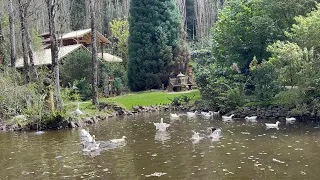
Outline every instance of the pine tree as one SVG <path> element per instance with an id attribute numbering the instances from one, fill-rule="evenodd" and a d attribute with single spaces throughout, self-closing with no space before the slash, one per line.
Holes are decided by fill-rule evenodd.
<path id="1" fill-rule="evenodd" d="M 131 0 L 130 5 L 129 27 L 130 33 L 128 45 L 129 45 L 129 55 L 128 74 L 129 86 L 132 91 L 139 91 L 149 89 L 156 89 L 161 88 L 162 84 L 166 84 L 169 76 L 174 70 L 175 61 L 180 43 L 180 38 L 181 26 L 179 10 L 177 8 L 174 0 Z"/>

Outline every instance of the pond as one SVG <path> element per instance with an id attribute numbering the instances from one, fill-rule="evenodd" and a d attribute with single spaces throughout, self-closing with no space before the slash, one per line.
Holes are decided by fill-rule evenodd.
<path id="1" fill-rule="evenodd" d="M 142 114 L 134 116 L 111 118 L 88 127 L 91 134 L 96 135 L 97 141 L 106 142 L 111 139 L 121 138 L 124 134 L 127 138 L 127 142 L 124 146 L 102 149 L 102 151 L 83 154 L 79 135 L 80 129 L 54 131 L 50 131 L 38 135 L 33 132 L 12 132 L 0 133 L 0 171 L 1 179 L 131 179 L 152 179 L 156 176 L 161 176 L 157 179 L 286 179 L 319 179 L 320 175 L 318 168 L 320 164 L 320 130 L 318 124 L 296 122 L 292 124 L 281 123 L 278 129 L 266 129 L 264 122 L 276 122 L 271 120 L 259 121 L 255 123 L 248 123 L 243 120 L 237 120 L 233 122 L 225 123 L 218 119 L 213 118 L 208 120 L 198 117 L 191 119 L 183 117 L 177 120 L 170 120 L 169 113 L 155 113 L 151 114 Z M 217 127 L 222 129 L 222 136 L 219 141 L 211 141 L 208 137 L 207 127 Z M 156 132 L 153 122 L 159 122 L 162 116 L 165 122 L 172 124 L 165 133 Z M 199 132 L 205 138 L 194 144 L 190 139 L 193 135 L 193 131 Z"/>

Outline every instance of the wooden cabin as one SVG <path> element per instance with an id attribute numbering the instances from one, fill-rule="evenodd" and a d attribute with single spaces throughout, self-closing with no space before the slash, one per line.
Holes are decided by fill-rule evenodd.
<path id="1" fill-rule="evenodd" d="M 83 49 L 87 50 L 88 54 L 92 52 L 87 48 L 91 46 L 91 29 L 85 29 L 83 30 L 73 31 L 65 34 L 59 35 L 57 37 L 59 45 L 60 45 L 58 55 L 58 59 L 59 61 L 69 55 L 78 50 Z M 38 51 L 34 52 L 34 62 L 35 66 L 51 65 L 50 33 L 42 33 L 41 36 L 43 40 L 43 49 Z M 122 62 L 122 59 L 120 58 L 104 52 L 103 46 L 111 42 L 99 32 L 97 30 L 97 42 L 100 46 L 101 50 L 98 54 L 98 58 L 100 58 L 108 62 Z M 17 59 L 16 64 L 16 68 L 21 68 L 25 65 L 22 57 Z"/>

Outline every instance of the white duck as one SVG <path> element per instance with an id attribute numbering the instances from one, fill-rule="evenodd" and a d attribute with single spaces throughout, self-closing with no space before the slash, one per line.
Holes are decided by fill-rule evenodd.
<path id="1" fill-rule="evenodd" d="M 126 136 L 122 136 L 122 138 L 120 139 L 114 139 L 110 140 L 110 142 L 115 143 L 124 143 L 126 138 Z"/>
<path id="2" fill-rule="evenodd" d="M 170 113 L 170 118 L 179 118 L 179 115 L 175 113 Z"/>
<path id="3" fill-rule="evenodd" d="M 84 146 L 84 147 L 83 151 L 85 152 L 89 152 L 94 151 L 99 149 L 100 143 L 97 143 L 95 140 L 95 135 L 92 136 L 92 141 L 90 142 L 85 143 Z"/>
<path id="4" fill-rule="evenodd" d="M 79 115 L 77 116 L 84 114 L 81 110 L 80 112 L 79 106 L 79 102 L 78 101 L 77 107 L 78 108 L 74 111 L 76 115 Z"/>
<path id="5" fill-rule="evenodd" d="M 233 113 L 232 115 L 228 116 L 222 116 L 222 120 L 225 121 L 231 121 L 234 115 Z"/>
<path id="6" fill-rule="evenodd" d="M 191 138 L 190 138 L 193 144 L 195 144 L 199 143 L 200 140 L 204 138 L 202 136 L 201 138 L 198 132 L 195 132 L 193 131 L 194 134 L 193 134 Z"/>
<path id="7" fill-rule="evenodd" d="M 216 111 L 218 112 L 213 112 L 213 115 L 217 116 L 220 115 L 220 111 Z"/>
<path id="8" fill-rule="evenodd" d="M 266 127 L 269 128 L 277 128 L 278 130 L 278 126 L 280 123 L 278 120 L 275 124 L 271 123 L 265 123 Z"/>
<path id="9" fill-rule="evenodd" d="M 92 137 L 90 134 L 87 130 L 83 129 L 81 129 L 80 133 L 82 140 L 86 143 L 90 143 L 94 141 L 94 134 Z"/>
<path id="10" fill-rule="evenodd" d="M 296 121 L 296 118 L 292 117 L 288 118 L 286 118 L 286 122 L 291 122 Z"/>
<path id="11" fill-rule="evenodd" d="M 194 133 L 191 138 L 193 140 L 200 140 L 204 138 L 202 137 L 200 137 L 199 133 L 194 131 L 192 132 Z"/>
<path id="12" fill-rule="evenodd" d="M 213 116 L 213 112 L 212 111 L 208 111 L 210 112 L 203 114 L 204 118 L 209 118 Z"/>
<path id="13" fill-rule="evenodd" d="M 257 122 L 257 116 L 247 116 L 245 117 L 246 121 L 251 122 Z"/>
<path id="14" fill-rule="evenodd" d="M 159 123 L 154 123 L 155 127 L 156 125 L 156 130 L 161 131 L 166 131 L 166 127 L 167 129 L 170 125 L 171 124 L 163 123 L 163 118 L 161 118 L 161 122 Z"/>
<path id="15" fill-rule="evenodd" d="M 219 140 L 221 136 L 221 129 L 217 129 L 217 128 L 212 127 L 207 129 L 211 132 L 210 133 L 209 137 L 212 138 L 213 141 L 219 141 Z"/>
<path id="16" fill-rule="evenodd" d="M 187 112 L 187 117 L 195 117 L 196 115 L 196 113 L 194 112 Z"/>

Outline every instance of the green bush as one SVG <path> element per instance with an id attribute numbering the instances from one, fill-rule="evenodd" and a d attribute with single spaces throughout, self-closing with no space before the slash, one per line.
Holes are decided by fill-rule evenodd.
<path id="1" fill-rule="evenodd" d="M 254 87 L 254 92 L 253 90 L 254 95 L 259 99 L 257 100 L 269 100 L 273 98 L 280 91 L 281 87 L 279 84 L 278 79 L 278 75 L 274 66 L 274 65 L 271 64 L 267 62 L 264 62 L 260 64 L 256 64 L 257 62 L 255 58 L 251 63 L 250 66 L 251 78 L 251 82 Z"/>
<path id="2" fill-rule="evenodd" d="M 303 104 L 304 100 L 305 102 L 306 97 L 305 93 L 299 89 L 288 89 L 290 90 L 283 91 L 277 94 L 276 96 L 276 100 L 277 104 L 279 104 L 283 105 L 288 108 L 293 108 L 297 106 L 298 105 Z"/>
<path id="3" fill-rule="evenodd" d="M 81 94 L 80 96 L 79 91 L 77 87 L 72 87 L 74 86 L 70 87 L 61 88 L 61 96 L 63 100 L 63 102 L 74 101 L 80 101 L 81 97 Z"/>
<path id="4" fill-rule="evenodd" d="M 92 87 L 90 83 L 86 78 L 83 78 L 79 80 L 75 80 L 73 83 L 73 87 L 74 86 L 78 89 L 80 96 L 82 100 L 87 100 L 91 98 L 92 93 L 91 91 Z"/>

